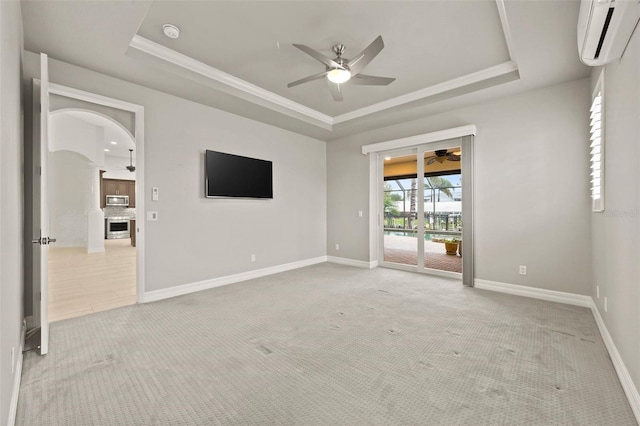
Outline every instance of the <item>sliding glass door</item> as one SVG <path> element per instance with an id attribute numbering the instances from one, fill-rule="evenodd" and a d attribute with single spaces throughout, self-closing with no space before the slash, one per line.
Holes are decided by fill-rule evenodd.
<path id="1" fill-rule="evenodd" d="M 418 205 L 420 201 L 417 188 L 418 182 L 416 172 L 417 157 L 416 153 L 406 154 L 389 155 L 384 158 L 384 170 L 388 176 L 383 183 L 383 250 L 382 257 L 384 262 L 398 266 L 418 267 L 418 245 L 417 241 L 418 225 Z"/>
<path id="2" fill-rule="evenodd" d="M 459 278 L 463 271 L 463 234 L 471 235 L 463 232 L 463 194 L 469 194 L 463 188 L 463 164 L 471 165 L 463 161 L 465 155 L 462 138 L 453 140 L 438 142 L 417 146 L 407 151 L 380 153 L 380 160 L 382 204 L 381 249 L 380 257 L 382 266 Z"/>

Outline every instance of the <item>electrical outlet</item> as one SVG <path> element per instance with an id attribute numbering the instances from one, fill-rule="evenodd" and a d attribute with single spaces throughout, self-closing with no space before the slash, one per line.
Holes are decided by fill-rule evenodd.
<path id="1" fill-rule="evenodd" d="M 158 213 L 153 211 L 149 211 L 148 213 L 147 211 L 147 220 L 150 221 L 154 221 L 158 220 Z"/>
<path id="2" fill-rule="evenodd" d="M 363 212 L 364 211 L 360 210 L 358 212 L 358 217 L 363 217 Z"/>
<path id="3" fill-rule="evenodd" d="M 524 265 L 520 265 L 519 268 L 519 274 L 522 275 L 527 275 L 527 267 Z"/>
<path id="4" fill-rule="evenodd" d="M 604 311 L 607 312 L 608 312 L 608 301 L 606 295 L 604 298 Z"/>
<path id="5" fill-rule="evenodd" d="M 256 260 L 256 256 L 255 254 L 251 254 L 250 260 L 252 261 L 250 262 L 255 262 Z"/>
<path id="6" fill-rule="evenodd" d="M 11 352 L 11 362 L 12 374 L 14 374 L 15 370 L 15 347 L 12 347 Z"/>
<path id="7" fill-rule="evenodd" d="M 596 288 L 596 292 L 597 298 L 600 298 L 599 285 L 597 285 Z"/>
<path id="8" fill-rule="evenodd" d="M 335 244 L 335 250 L 339 250 L 340 248 L 339 244 Z"/>

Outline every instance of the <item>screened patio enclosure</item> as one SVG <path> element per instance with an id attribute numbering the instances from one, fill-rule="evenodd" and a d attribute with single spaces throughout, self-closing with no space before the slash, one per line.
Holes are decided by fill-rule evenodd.
<path id="1" fill-rule="evenodd" d="M 462 273 L 462 178 L 459 161 L 461 153 L 459 146 L 439 152 L 440 156 L 433 152 L 424 152 L 424 175 L 422 185 L 419 184 L 416 172 L 416 155 L 411 155 L 385 159 L 384 168 L 383 256 L 386 263 L 401 265 L 417 266 L 419 256 L 417 238 L 423 237 L 424 268 L 443 271 Z M 423 224 L 423 232 L 419 232 L 419 223 Z M 423 214 L 422 220 L 418 220 L 419 211 Z M 419 187 L 423 188 L 422 194 L 419 193 Z"/>

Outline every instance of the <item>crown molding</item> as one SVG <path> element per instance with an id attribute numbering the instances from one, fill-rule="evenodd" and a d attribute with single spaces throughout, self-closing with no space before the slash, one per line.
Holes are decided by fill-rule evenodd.
<path id="1" fill-rule="evenodd" d="M 206 77 L 219 82 L 225 85 L 256 97 L 268 102 L 319 121 L 329 126 L 333 126 L 333 118 L 330 116 L 264 89 L 260 87 L 185 55 L 136 34 L 131 41 L 129 45 L 130 47 Z"/>
<path id="2" fill-rule="evenodd" d="M 337 116 L 333 120 L 334 124 L 346 122 L 408 103 L 430 97 L 435 95 L 500 76 L 513 72 L 518 70 L 517 64 L 512 61 L 508 61 L 494 66 L 441 83 L 384 101 Z"/>
<path id="3" fill-rule="evenodd" d="M 510 60 L 490 67 L 409 93 L 333 117 L 248 82 L 153 41 L 136 34 L 131 41 L 129 47 L 205 77 L 251 96 L 254 102 L 296 118 L 303 116 L 313 120 L 312 124 L 331 131 L 336 124 L 343 123 L 370 115 L 382 111 L 470 85 L 518 71 L 513 40 L 506 12 L 505 0 L 495 0 L 498 11 Z"/>
<path id="4" fill-rule="evenodd" d="M 517 64 L 517 62 L 513 40 L 512 34 L 510 28 L 507 17 L 505 2 L 504 0 L 496 0 L 496 4 L 497 6 L 500 19 L 509 55 L 511 61 Z"/>

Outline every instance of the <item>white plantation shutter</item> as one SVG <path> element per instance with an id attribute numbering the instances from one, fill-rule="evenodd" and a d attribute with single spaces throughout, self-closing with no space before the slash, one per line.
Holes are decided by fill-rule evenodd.
<path id="1" fill-rule="evenodd" d="M 604 152 L 603 148 L 604 136 L 603 120 L 604 114 L 602 79 L 603 75 L 601 74 L 595 90 L 590 111 L 590 183 L 592 203 L 592 209 L 595 213 L 604 211 Z"/>

